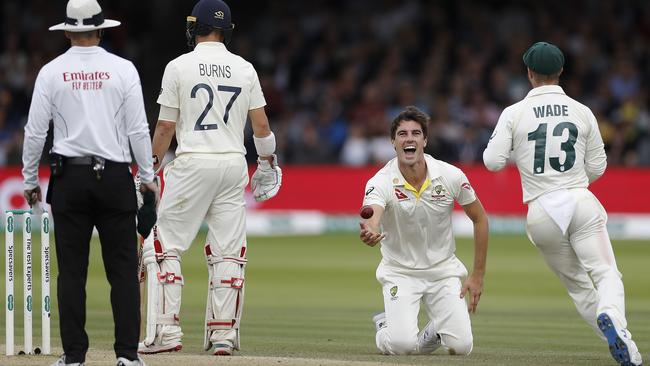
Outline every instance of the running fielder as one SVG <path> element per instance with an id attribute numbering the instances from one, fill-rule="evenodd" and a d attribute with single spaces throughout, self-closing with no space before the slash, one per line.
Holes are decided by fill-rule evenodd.
<path id="1" fill-rule="evenodd" d="M 581 316 L 599 335 L 607 340 L 612 356 L 622 365 L 642 365 L 641 355 L 628 330 L 625 315 L 624 290 L 606 227 L 607 215 L 597 198 L 586 187 L 605 173 L 606 157 L 602 140 L 595 117 L 589 108 L 567 96 L 558 84 L 564 63 L 563 53 L 554 44 L 539 42 L 531 46 L 522 58 L 528 68 L 527 75 L 533 88 L 523 100 L 505 109 L 502 113 L 489 143 L 483 155 L 485 166 L 492 171 L 502 170 L 511 156 L 515 162 L 521 175 L 524 203 L 528 203 L 527 228 L 528 237 L 538 249 L 551 269 L 562 281 Z"/>

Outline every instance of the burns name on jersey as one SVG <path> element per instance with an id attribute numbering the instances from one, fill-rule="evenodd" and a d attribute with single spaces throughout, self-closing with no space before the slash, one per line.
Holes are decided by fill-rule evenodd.
<path id="1" fill-rule="evenodd" d="M 231 69 L 230 65 L 220 65 L 199 63 L 198 65 L 199 71 L 199 75 L 202 76 L 214 77 L 229 78 L 231 77 Z"/>

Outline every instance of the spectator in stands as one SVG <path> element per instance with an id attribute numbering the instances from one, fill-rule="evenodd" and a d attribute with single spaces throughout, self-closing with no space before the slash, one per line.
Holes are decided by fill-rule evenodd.
<path id="1" fill-rule="evenodd" d="M 237 34 L 234 51 L 251 60 L 259 70 L 268 103 L 267 112 L 280 126 L 288 140 L 278 139 L 278 153 L 286 163 L 374 163 L 382 159 L 369 156 L 350 157 L 348 146 L 374 145 L 385 146 L 377 138 L 387 138 L 382 132 L 397 110 L 407 105 L 415 105 L 433 115 L 434 121 L 444 117 L 437 143 L 449 144 L 450 161 L 478 162 L 480 158 L 468 152 L 467 140 L 485 145 L 483 129 L 494 122 L 493 113 L 520 99 L 531 89 L 522 73 L 520 57 L 514 50 L 524 49 L 531 39 L 549 39 L 566 50 L 567 63 L 572 65 L 562 79 L 563 87 L 603 116 L 600 129 L 611 129 L 613 137 L 606 143 L 614 164 L 650 165 L 648 128 L 645 120 L 650 99 L 650 70 L 647 66 L 650 9 L 643 0 L 632 0 L 621 3 L 578 0 L 567 6 L 562 0 L 547 0 L 544 7 L 512 0 L 501 1 L 498 8 L 477 0 L 467 2 L 432 2 L 421 0 L 362 0 L 340 3 L 335 12 L 330 3 L 287 0 L 280 5 L 269 3 L 246 10 L 245 24 Z M 5 108 L 3 131 L 24 124 L 34 79 L 39 68 L 66 48 L 66 43 L 42 36 L 42 29 L 60 15 L 55 2 L 9 2 L 0 8 L 0 87 L 11 94 L 11 105 Z M 107 13 L 124 19 L 137 18 L 127 30 L 104 37 L 112 51 L 134 60 L 142 75 L 143 90 L 148 109 L 153 112 L 164 61 L 183 51 L 149 39 L 176 39 L 183 24 L 167 23 L 167 18 L 179 13 L 189 13 L 188 5 L 182 2 L 168 2 L 155 9 L 156 17 L 141 17 L 150 10 L 150 3 L 115 0 L 107 5 Z M 320 140 L 328 140 L 328 152 L 319 157 L 305 158 L 312 148 L 300 140 L 308 124 L 313 125 Z M 245 3 L 232 3 L 234 13 L 244 12 Z M 443 117 L 439 117 L 441 97 L 447 105 Z M 334 101 L 336 111 L 324 112 Z M 557 8 L 564 8 L 560 17 L 552 11 Z M 588 6 L 591 11 L 572 16 Z M 630 102 L 638 112 L 628 113 Z M 481 116 L 481 122 L 469 121 Z"/>

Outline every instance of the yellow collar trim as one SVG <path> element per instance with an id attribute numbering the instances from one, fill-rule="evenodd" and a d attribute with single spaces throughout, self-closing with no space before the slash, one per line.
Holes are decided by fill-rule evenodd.
<path id="1" fill-rule="evenodd" d="M 419 191 L 416 190 L 411 184 L 406 181 L 404 181 L 404 188 L 411 191 L 415 194 L 417 199 L 419 199 L 421 195 L 431 183 L 431 182 L 428 176 L 422 185 Z"/>

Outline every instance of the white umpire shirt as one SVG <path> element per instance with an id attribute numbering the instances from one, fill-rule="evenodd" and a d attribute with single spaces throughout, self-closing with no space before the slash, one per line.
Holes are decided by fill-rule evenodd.
<path id="1" fill-rule="evenodd" d="M 222 42 L 202 42 L 197 44 L 193 51 L 182 55 L 169 62 L 164 72 L 158 103 L 162 106 L 177 109 L 181 112 L 175 128 L 178 145 L 176 152 L 177 156 L 186 153 L 221 154 L 233 153 L 242 155 L 246 153 L 244 145 L 244 132 L 249 110 L 260 108 L 266 106 L 257 73 L 252 65 L 241 57 L 228 51 Z"/>
<path id="2" fill-rule="evenodd" d="M 131 162 L 130 144 L 139 167 L 140 176 L 143 182 L 153 182 L 153 170 L 149 129 L 146 118 L 139 76 L 135 67 L 131 62 L 110 53 L 98 46 L 88 47 L 73 47 L 44 66 L 37 76 L 26 126 L 23 153 L 23 174 L 25 178 L 25 189 L 31 189 L 38 185 L 38 164 L 44 145 L 50 120 L 53 120 L 54 129 L 53 152 L 68 157 L 98 156 L 111 161 L 127 163 Z"/>
<path id="3" fill-rule="evenodd" d="M 603 143 L 595 117 L 589 108 L 566 95 L 561 87 L 556 85 L 547 85 L 532 89 L 523 100 L 506 108 L 501 115 L 483 156 L 486 167 L 493 171 L 502 169 L 511 155 L 517 166 L 521 176 L 524 204 L 544 194 L 558 189 L 575 188 L 586 188 L 589 183 L 603 174 L 606 167 L 606 156 Z"/>
<path id="4" fill-rule="evenodd" d="M 464 173 L 456 167 L 425 154 L 427 169 L 427 179 L 418 193 L 404 178 L 399 169 L 397 158 L 392 159 L 367 182 L 363 205 L 375 204 L 384 207 L 385 211 L 381 219 L 382 231 L 387 234 L 381 243 L 381 251 L 384 261 L 393 266 L 408 269 L 430 269 L 438 263 L 454 257 L 456 247 L 453 235 L 451 217 L 455 200 L 461 205 L 468 205 L 477 199 L 474 191 Z"/>

